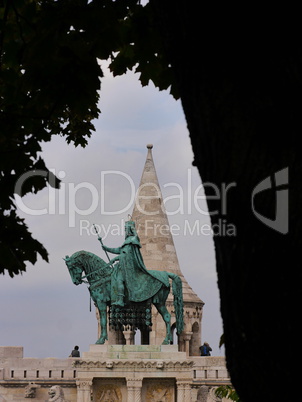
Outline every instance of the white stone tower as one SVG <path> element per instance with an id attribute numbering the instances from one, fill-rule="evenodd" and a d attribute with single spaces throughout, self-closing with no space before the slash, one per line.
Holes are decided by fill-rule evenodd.
<path id="1" fill-rule="evenodd" d="M 160 188 L 152 156 L 152 151 L 153 145 L 147 145 L 148 152 L 139 187 L 131 219 L 135 221 L 140 240 L 142 247 L 141 252 L 144 260 L 145 266 L 149 269 L 172 272 L 178 275 L 182 280 L 183 286 L 184 314 L 185 328 L 178 341 L 180 351 L 186 351 L 188 355 L 199 355 L 199 347 L 201 344 L 201 327 L 202 311 L 204 303 L 196 294 L 189 285 L 184 276 L 180 268 L 166 212 L 164 207 L 162 194 Z M 165 336 L 165 325 L 161 317 L 154 307 L 152 316 L 153 323 L 152 330 L 150 334 L 150 344 L 161 344 Z M 175 316 L 174 312 L 172 294 L 170 294 L 167 303 L 167 307 L 172 316 L 172 331 L 175 327 Z"/>
<path id="2" fill-rule="evenodd" d="M 186 352 L 188 355 L 195 356 L 199 355 L 199 347 L 201 344 L 201 326 L 202 312 L 204 303 L 196 294 L 189 285 L 184 276 L 180 268 L 166 212 L 164 206 L 163 199 L 158 180 L 153 160 L 152 153 L 153 145 L 149 144 L 147 146 L 148 151 L 146 160 L 136 198 L 132 216 L 132 218 L 135 222 L 142 247 L 141 251 L 146 268 L 154 270 L 167 271 L 177 274 L 181 278 L 183 286 L 184 314 L 184 321 L 185 325 L 184 330 L 178 338 L 174 332 L 176 327 L 172 293 L 170 292 L 166 305 L 171 315 L 171 322 L 174 342 L 178 343 L 179 351 Z M 164 340 L 166 333 L 164 321 L 153 305 L 152 310 L 152 332 L 141 333 L 141 344 L 147 344 L 160 345 Z M 108 327 L 109 340 L 109 344 L 134 344 L 134 335 L 133 331 L 116 331 Z"/>

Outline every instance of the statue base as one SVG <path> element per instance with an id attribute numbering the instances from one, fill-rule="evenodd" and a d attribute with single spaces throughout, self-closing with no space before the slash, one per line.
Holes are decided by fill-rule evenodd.
<path id="1" fill-rule="evenodd" d="M 186 352 L 178 352 L 178 345 L 111 345 L 103 344 L 105 345 L 92 344 L 88 352 L 83 352 L 82 355 L 83 359 L 128 359 L 177 359 L 186 360 Z"/>
<path id="2" fill-rule="evenodd" d="M 153 402 L 159 400 L 185 402 L 191 400 L 191 386 L 193 379 L 193 361 L 188 359 L 185 352 L 179 352 L 177 345 L 96 345 L 90 345 L 89 352 L 82 352 L 82 359 L 77 359 L 74 363 L 77 378 L 79 402 L 89 402 L 92 392 L 94 400 L 105 400 L 109 397 L 113 400 L 132 402 Z"/>

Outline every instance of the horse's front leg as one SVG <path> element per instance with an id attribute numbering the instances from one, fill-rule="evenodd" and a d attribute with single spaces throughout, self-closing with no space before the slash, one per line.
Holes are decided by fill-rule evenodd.
<path id="1" fill-rule="evenodd" d="M 100 318 L 100 322 L 101 332 L 100 337 L 96 342 L 96 344 L 104 344 L 106 339 L 107 340 L 108 340 L 107 327 L 107 306 L 105 302 L 98 302 L 97 305 L 99 313 Z"/>

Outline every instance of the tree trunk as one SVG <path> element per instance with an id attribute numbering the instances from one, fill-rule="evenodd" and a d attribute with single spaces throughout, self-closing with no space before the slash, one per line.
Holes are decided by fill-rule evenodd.
<path id="1" fill-rule="evenodd" d="M 249 19 L 242 17 L 241 24 L 228 13 L 222 19 L 201 9 L 199 2 L 151 0 L 166 50 L 176 77 L 189 130 L 197 168 L 204 183 L 213 183 L 205 186 L 212 223 L 216 233 L 214 237 L 222 315 L 224 328 L 227 364 L 232 382 L 243 401 L 260 401 L 296 400 L 299 375 L 297 365 L 300 355 L 300 322 L 299 317 L 301 274 L 300 252 L 302 245 L 300 232 L 302 224 L 300 211 L 302 206 L 301 169 L 302 160 L 298 140 L 302 132 L 301 122 L 302 100 L 301 47 L 292 32 L 285 33 L 249 15 Z"/>

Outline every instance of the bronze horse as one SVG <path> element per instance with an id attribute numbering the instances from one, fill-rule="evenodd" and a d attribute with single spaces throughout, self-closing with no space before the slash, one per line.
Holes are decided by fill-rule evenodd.
<path id="1" fill-rule="evenodd" d="M 78 251 L 71 256 L 64 259 L 69 271 L 72 281 L 76 286 L 84 282 L 88 283 L 91 297 L 99 311 L 101 331 L 100 337 L 96 343 L 103 344 L 108 337 L 107 330 L 107 306 L 111 306 L 111 278 L 112 266 L 93 253 L 85 251 Z M 165 304 L 170 290 L 171 289 L 163 284 L 158 292 L 152 297 L 151 301 L 154 305 L 162 317 L 166 325 L 166 336 L 162 344 L 169 344 L 172 342 L 171 325 L 171 316 L 167 309 Z M 172 280 L 172 288 L 174 299 L 174 304 L 176 319 L 176 328 L 178 336 L 183 330 L 184 325 L 183 318 L 183 307 L 182 284 L 181 280 L 178 275 L 165 271 L 162 273 Z"/>

